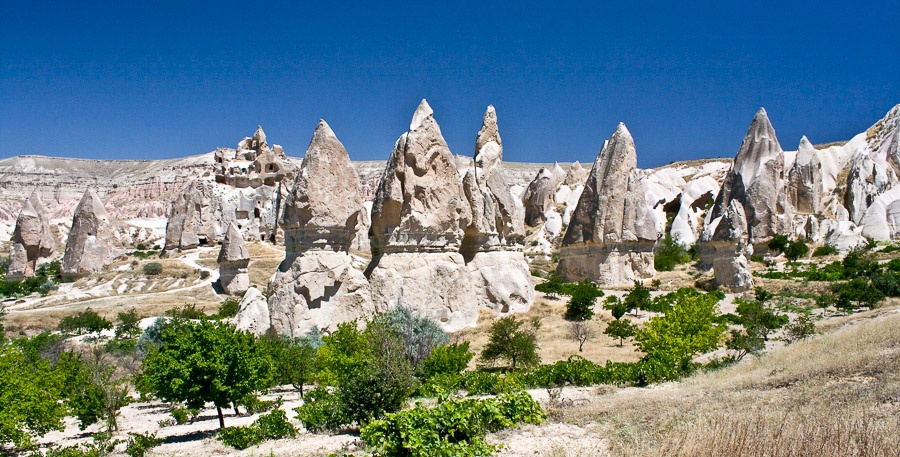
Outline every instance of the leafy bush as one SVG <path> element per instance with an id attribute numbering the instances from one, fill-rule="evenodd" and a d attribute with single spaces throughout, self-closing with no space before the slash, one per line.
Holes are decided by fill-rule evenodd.
<path id="1" fill-rule="evenodd" d="M 221 429 L 216 438 L 225 445 L 240 450 L 257 445 L 267 440 L 297 437 L 297 432 L 287 419 L 285 412 L 280 409 L 275 409 L 269 413 L 261 416 L 248 426 L 228 427 Z"/>
<path id="2" fill-rule="evenodd" d="M 149 262 L 151 263 L 144 264 L 142 268 L 144 274 L 148 276 L 153 276 L 161 274 L 163 269 L 162 265 L 158 262 Z"/>
<path id="3" fill-rule="evenodd" d="M 179 406 L 179 407 L 174 408 L 171 412 L 172 417 L 178 425 L 182 425 L 187 424 L 190 418 L 190 412 L 187 408 Z"/>
<path id="4" fill-rule="evenodd" d="M 802 241 L 790 241 L 784 250 L 785 257 L 790 261 L 795 261 L 799 258 L 804 257 L 809 253 L 809 247 Z"/>
<path id="5" fill-rule="evenodd" d="M 141 434 L 129 432 L 129 437 L 126 446 L 125 453 L 131 457 L 143 457 L 151 449 L 157 447 L 162 444 L 163 439 L 156 436 L 156 433 L 152 433 Z"/>
<path id="6" fill-rule="evenodd" d="M 801 313 L 794 321 L 787 325 L 785 329 L 786 339 L 789 343 L 799 341 L 812 336 L 818 333 L 814 322 L 809 314 L 805 313 Z"/>
<path id="7" fill-rule="evenodd" d="M 678 365 L 685 365 L 696 355 L 713 350 L 719 346 L 722 334 L 726 328 L 719 323 L 718 303 L 722 298 L 722 294 L 716 292 L 704 293 L 691 288 L 683 288 L 668 295 L 672 297 L 673 303 L 672 309 L 659 316 L 654 317 L 641 329 L 637 333 L 635 338 L 640 349 L 647 354 L 646 358 L 653 358 L 665 362 L 672 361 Z"/>
<path id="8" fill-rule="evenodd" d="M 517 392 L 486 399 L 453 399 L 445 401 L 432 408 L 426 408 L 420 404 L 411 409 L 388 415 L 385 419 L 372 422 L 361 430 L 361 437 L 366 444 L 379 450 L 381 454 L 402 457 L 461 456 L 490 456 L 498 446 L 487 444 L 484 439 L 487 433 L 494 432 L 523 423 L 540 424 L 547 417 L 539 405 L 526 392 Z"/>
<path id="9" fill-rule="evenodd" d="M 776 234 L 768 244 L 768 248 L 773 251 L 781 253 L 788 247 L 789 241 L 787 236 L 779 234 Z"/>
<path id="10" fill-rule="evenodd" d="M 313 382 L 316 371 L 316 349 L 302 338 L 293 338 L 273 333 L 268 333 L 260 339 L 260 343 L 265 347 L 265 352 L 271 356 L 275 364 L 274 385 L 280 385 L 289 384 L 295 387 L 303 395 L 304 385 Z"/>
<path id="11" fill-rule="evenodd" d="M 452 344 L 439 346 L 432 349 L 431 354 L 425 359 L 417 373 L 421 379 L 429 379 L 440 374 L 458 374 L 463 371 L 474 356 L 469 350 L 469 342 L 467 341 L 460 344 L 454 343 Z"/>
<path id="12" fill-rule="evenodd" d="M 489 341 L 482 351 L 480 358 L 486 364 L 492 365 L 499 360 L 506 360 L 512 369 L 523 366 L 534 366 L 540 364 L 540 358 L 536 341 L 536 330 L 533 326 L 529 329 L 522 329 L 523 322 L 512 316 L 507 316 L 500 319 L 493 324 L 489 335 Z"/>
<path id="13" fill-rule="evenodd" d="M 224 300 L 220 306 L 217 313 L 214 317 L 221 319 L 226 318 L 230 318 L 236 316 L 239 309 L 240 301 L 233 297 L 229 297 Z"/>
<path id="14" fill-rule="evenodd" d="M 642 282 L 635 280 L 633 286 L 625 296 L 623 302 L 626 307 L 629 311 L 634 311 L 636 315 L 638 310 L 648 310 L 651 306 L 652 301 L 650 291 Z"/>
<path id="15" fill-rule="evenodd" d="M 305 394 L 303 399 L 304 403 L 295 409 L 298 418 L 307 430 L 312 431 L 335 430 L 346 424 L 348 424 L 352 421 L 345 415 L 338 396 L 324 387 L 318 387 Z"/>
<path id="16" fill-rule="evenodd" d="M 73 334 L 94 333 L 113 328 L 112 322 L 100 316 L 90 308 L 86 308 L 85 310 L 74 315 L 63 317 L 58 325 L 59 331 L 65 334 Z"/>
<path id="17" fill-rule="evenodd" d="M 132 337 L 140 333 L 140 329 L 138 325 L 141 319 L 137 314 L 134 308 L 131 308 L 127 311 L 118 313 L 119 326 L 118 324 L 115 330 L 116 338 L 121 338 Z"/>
<path id="18" fill-rule="evenodd" d="M 246 410 L 247 414 L 256 414 L 268 411 L 273 409 L 280 403 L 279 401 L 265 400 L 261 400 L 258 396 L 251 393 L 242 398 L 237 404 L 244 407 Z"/>
<path id="19" fill-rule="evenodd" d="M 820 246 L 813 250 L 812 256 L 817 257 L 833 255 L 836 255 L 840 252 L 833 246 L 829 245 L 825 244 L 827 245 Z"/>
<path id="20" fill-rule="evenodd" d="M 21 281 L 7 281 L 5 278 L 6 271 L 3 271 L 0 281 L 0 298 L 9 297 L 20 297 L 30 295 L 36 292 L 45 295 L 51 291 L 56 290 L 61 279 L 60 268 L 60 260 L 45 263 L 38 266 L 33 277 L 27 278 Z M 5 257 L 0 259 L 7 259 L 7 263 L 9 259 Z"/>
<path id="21" fill-rule="evenodd" d="M 617 319 L 608 324 L 603 333 L 613 338 L 619 339 L 619 347 L 623 347 L 624 339 L 632 337 L 637 333 L 637 326 L 627 320 Z"/>
<path id="22" fill-rule="evenodd" d="M 399 305 L 389 311 L 377 317 L 376 321 L 380 322 L 401 339 L 406 356 L 414 368 L 418 367 L 430 354 L 433 348 L 449 343 L 449 337 L 438 324 L 435 320 L 418 314 L 409 307 L 403 305 Z"/>
<path id="23" fill-rule="evenodd" d="M 208 317 L 202 310 L 198 309 L 194 303 L 189 303 L 180 307 L 176 307 L 166 311 L 165 315 L 170 317 L 191 320 L 202 320 Z"/>
<path id="24" fill-rule="evenodd" d="M 0 447 L 10 444 L 18 448 L 27 448 L 31 446 L 35 437 L 42 436 L 52 430 L 63 430 L 64 426 L 63 419 L 66 414 L 66 407 L 62 400 L 62 381 L 58 372 L 52 369 L 48 363 L 40 359 L 29 361 L 23 351 L 14 345 L 4 344 L 0 346 Z"/>
<path id="25" fill-rule="evenodd" d="M 593 315 L 593 306 L 596 298 L 604 296 L 604 294 L 595 284 L 587 280 L 574 284 L 566 284 L 563 288 L 563 292 L 571 296 L 566 308 L 565 319 L 572 321 L 583 321 L 591 319 Z"/>
<path id="26" fill-rule="evenodd" d="M 657 242 L 654 255 L 654 266 L 657 271 L 673 271 L 676 265 L 690 262 L 693 258 L 683 244 L 679 241 L 677 237 L 673 238 L 669 232 L 666 232 L 665 237 Z"/>

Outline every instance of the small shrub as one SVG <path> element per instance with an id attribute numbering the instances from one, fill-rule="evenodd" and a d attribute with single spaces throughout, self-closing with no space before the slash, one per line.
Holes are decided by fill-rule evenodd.
<path id="1" fill-rule="evenodd" d="M 790 241 L 784 250 L 785 257 L 790 261 L 795 261 L 800 258 L 806 256 L 809 252 L 809 247 L 802 241 Z"/>
<path id="2" fill-rule="evenodd" d="M 469 350 L 469 342 L 467 341 L 460 344 L 455 343 L 436 347 L 432 350 L 430 355 L 425 360 L 418 371 L 419 377 L 423 379 L 429 379 L 440 374 L 458 374 L 463 371 L 474 356 Z"/>
<path id="3" fill-rule="evenodd" d="M 224 427 L 215 438 L 225 445 L 241 450 L 257 445 L 267 440 L 296 437 L 297 432 L 287 419 L 285 412 L 280 409 L 275 409 L 269 413 L 261 416 L 248 426 L 232 427 Z"/>
<path id="4" fill-rule="evenodd" d="M 681 244 L 677 237 L 673 238 L 667 231 L 664 238 L 660 240 L 655 247 L 654 260 L 654 266 L 657 271 L 672 271 L 679 264 L 689 263 L 693 257 L 688 251 L 683 244 Z"/>
<path id="5" fill-rule="evenodd" d="M 517 392 L 486 399 L 453 399 L 445 401 L 432 408 L 426 408 L 420 404 L 411 409 L 388 415 L 385 419 L 374 421 L 361 430 L 361 437 L 366 444 L 375 448 L 384 455 L 403 457 L 460 456 L 490 456 L 498 447 L 487 443 L 484 438 L 487 433 L 494 432 L 523 423 L 540 424 L 547 416 L 527 392 Z"/>
<path id="6" fill-rule="evenodd" d="M 787 247 L 788 247 L 789 241 L 787 236 L 779 234 L 776 234 L 768 244 L 768 248 L 773 251 L 778 252 L 784 252 Z"/>
<path id="7" fill-rule="evenodd" d="M 153 276 L 161 274 L 163 269 L 162 265 L 158 262 L 151 262 L 146 264 L 142 267 L 144 274 L 148 276 Z"/>
<path id="8" fill-rule="evenodd" d="M 812 257 L 819 257 L 832 255 L 836 255 L 840 252 L 834 247 L 826 244 L 818 247 L 813 250 Z"/>
<path id="9" fill-rule="evenodd" d="M 802 340 L 815 335 L 818 333 L 814 322 L 811 315 L 804 313 L 797 316 L 795 320 L 786 326 L 785 338 L 789 344 L 790 343 Z"/>
<path id="10" fill-rule="evenodd" d="M 189 419 L 190 413 L 188 409 L 184 407 L 175 407 L 171 412 L 172 417 L 178 425 L 183 425 L 188 423 Z"/>
<path id="11" fill-rule="evenodd" d="M 216 317 L 221 319 L 224 318 L 230 318 L 236 316 L 238 312 L 240 301 L 233 297 L 229 297 L 223 301 L 218 310 Z"/>
<path id="12" fill-rule="evenodd" d="M 144 434 L 132 433 L 130 431 L 126 446 L 125 453 L 131 457 L 142 457 L 151 449 L 159 446 L 163 442 L 163 438 L 158 438 L 155 433 L 152 434 L 148 433 Z"/>
<path id="13" fill-rule="evenodd" d="M 343 410 L 338 396 L 324 387 L 318 387 L 304 394 L 304 404 L 294 409 L 297 414 L 297 418 L 301 421 L 306 429 L 313 432 L 317 431 L 334 430 L 350 422 Z"/>
<path id="14" fill-rule="evenodd" d="M 210 272 L 207 270 L 201 270 L 200 274 L 199 276 L 200 280 L 205 280 L 209 278 L 210 276 Z"/>
<path id="15" fill-rule="evenodd" d="M 262 400 L 253 394 L 249 394 L 238 402 L 240 406 L 243 406 L 246 410 L 247 414 L 253 415 L 271 410 L 276 406 L 278 402 L 269 400 Z"/>

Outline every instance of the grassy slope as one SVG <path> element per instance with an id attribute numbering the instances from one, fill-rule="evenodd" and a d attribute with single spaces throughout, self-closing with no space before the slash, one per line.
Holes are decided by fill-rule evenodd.
<path id="1" fill-rule="evenodd" d="M 892 307 L 864 313 L 843 320 L 840 326 L 825 334 L 716 372 L 700 374 L 684 381 L 647 389 L 625 389 L 561 411 L 561 421 L 583 426 L 607 438 L 610 455 L 640 456 L 896 456 L 900 445 L 900 309 Z"/>

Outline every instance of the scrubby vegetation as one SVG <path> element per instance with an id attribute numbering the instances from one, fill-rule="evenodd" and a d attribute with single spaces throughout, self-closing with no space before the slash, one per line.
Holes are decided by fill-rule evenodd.
<path id="1" fill-rule="evenodd" d="M 45 295 L 57 289 L 59 284 L 62 280 L 60 269 L 60 263 L 58 260 L 42 264 L 38 266 L 33 277 L 25 279 L 21 281 L 10 281 L 6 279 L 6 270 L 8 262 L 8 258 L 4 257 L 5 261 L 1 262 L 3 266 L 0 269 L 0 298 L 29 296 L 34 293 Z"/>

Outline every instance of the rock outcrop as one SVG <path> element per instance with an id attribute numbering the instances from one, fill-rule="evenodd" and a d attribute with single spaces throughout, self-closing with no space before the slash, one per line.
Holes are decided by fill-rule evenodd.
<path id="1" fill-rule="evenodd" d="M 215 192 L 214 184 L 203 180 L 191 180 L 176 197 L 171 206 L 166 227 L 165 246 L 165 251 L 194 249 L 200 245 L 213 244 L 225 230 L 225 225 L 220 213 L 216 209 L 221 204 Z"/>
<path id="2" fill-rule="evenodd" d="M 590 172 L 564 237 L 557 274 L 567 281 L 578 281 L 586 278 L 602 284 L 626 284 L 636 279 L 652 277 L 655 273 L 653 262 L 653 247 L 658 236 L 655 219 L 649 210 L 636 166 L 637 161 L 634 140 L 624 124 L 620 123 L 614 134 L 605 142 Z"/>
<path id="3" fill-rule="evenodd" d="M 227 231 L 218 256 L 217 261 L 219 268 L 219 284 L 224 292 L 231 295 L 240 295 L 247 291 L 250 285 L 248 270 L 250 259 L 250 254 L 244 241 L 240 231 L 235 224 L 231 222 Z"/>
<path id="4" fill-rule="evenodd" d="M 237 329 L 249 332 L 258 336 L 262 336 L 270 330 L 271 324 L 271 320 L 266 297 L 260 290 L 255 287 L 250 287 L 246 292 L 238 306 L 238 312 L 235 318 L 235 325 Z"/>
<path id="5" fill-rule="evenodd" d="M 374 304 L 379 311 L 403 304 L 440 322 L 445 329 L 454 330 L 475 324 L 477 317 L 477 300 L 472 276 L 460 251 L 466 230 L 471 225 L 472 211 L 463 191 L 455 161 L 427 102 L 423 100 L 414 114 L 409 131 L 400 136 L 389 159 L 375 196 L 370 233 L 373 257 L 368 275 Z"/>
<path id="6" fill-rule="evenodd" d="M 34 276 L 36 268 L 39 264 L 49 260 L 54 255 L 55 247 L 55 241 L 50 228 L 47 210 L 39 194 L 35 190 L 25 202 L 17 218 L 11 242 L 9 262 L 6 279 L 12 281 L 17 281 Z"/>
<path id="7" fill-rule="evenodd" d="M 563 180 L 563 184 L 572 187 L 583 184 L 586 181 L 589 171 L 582 166 L 579 161 L 575 161 L 570 167 Z"/>
<path id="8" fill-rule="evenodd" d="M 714 221 L 726 215 L 732 200 L 737 200 L 743 207 L 747 222 L 748 242 L 758 250 L 766 250 L 765 245 L 777 234 L 789 235 L 791 231 L 792 209 L 787 198 L 784 164 L 784 154 L 765 109 L 760 108 L 753 120 L 738 152 L 732 167 L 726 176 L 712 209 L 707 216 L 707 221 Z M 709 233 L 725 233 L 717 232 L 713 226 Z"/>
<path id="9" fill-rule="evenodd" d="M 748 245 L 749 236 L 746 218 L 743 205 L 738 200 L 731 200 L 725 214 L 715 225 L 715 233 L 709 236 L 709 241 L 704 242 L 703 247 L 710 252 L 711 262 L 715 277 L 715 286 L 727 287 L 733 290 L 749 290 L 753 284 L 752 276 L 747 258 L 752 252 L 752 248 Z"/>
<path id="10" fill-rule="evenodd" d="M 258 126 L 256 131 L 252 137 L 247 137 L 239 142 L 237 149 L 218 148 L 215 152 L 215 181 L 239 188 L 267 186 L 273 187 L 283 180 L 291 181 L 297 169 L 287 159 L 281 146 L 275 145 L 270 148 L 265 134 L 261 126 Z"/>
<path id="11" fill-rule="evenodd" d="M 474 161 L 476 165 L 467 172 L 463 182 L 465 194 L 472 211 L 472 224 L 466 229 L 461 251 L 475 280 L 475 288 L 480 304 L 500 312 L 514 312 L 527 310 L 533 301 L 534 294 L 529 271 L 523 252 L 524 229 L 522 208 L 515 202 L 501 173 L 502 157 L 502 142 L 499 134 L 496 111 L 493 106 L 488 106 L 483 119 L 483 124 L 476 138 Z"/>
<path id="12" fill-rule="evenodd" d="M 522 198 L 522 202 L 525 209 L 525 224 L 532 227 L 536 227 L 547 220 L 548 214 L 556 207 L 556 184 L 555 179 L 551 171 L 545 168 L 541 168 L 526 189 Z"/>
<path id="13" fill-rule="evenodd" d="M 101 200 L 93 188 L 88 188 L 75 210 L 72 226 L 69 232 L 65 250 L 61 265 L 61 275 L 66 278 L 76 278 L 100 271 L 105 266 L 124 253 L 112 227 L 106 210 Z"/>
<path id="14" fill-rule="evenodd" d="M 867 210 L 875 201 L 876 197 L 890 189 L 897 180 L 893 170 L 889 165 L 874 161 L 866 150 L 860 150 L 851 158 L 847 182 L 847 188 L 844 199 L 844 205 L 848 211 L 850 220 L 857 224 L 861 223 Z"/>
<path id="15" fill-rule="evenodd" d="M 367 281 L 363 273 L 365 266 L 363 261 L 352 256 L 349 251 L 364 211 L 361 187 L 346 150 L 325 121 L 320 121 L 314 133 L 290 193 L 286 199 L 280 224 L 285 234 L 286 257 L 268 285 L 267 292 L 271 327 L 280 333 L 299 337 L 314 327 L 323 329 L 373 313 Z"/>
<path id="16" fill-rule="evenodd" d="M 796 158 L 788 176 L 788 196 L 794 210 L 801 214 L 821 214 L 824 208 L 822 201 L 823 197 L 822 166 L 817 151 L 804 135 L 800 142 Z"/>

